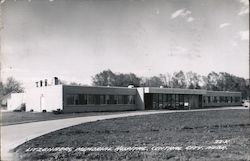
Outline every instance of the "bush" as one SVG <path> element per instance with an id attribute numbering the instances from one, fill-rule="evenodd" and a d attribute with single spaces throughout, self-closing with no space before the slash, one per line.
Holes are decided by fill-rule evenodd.
<path id="1" fill-rule="evenodd" d="M 52 114 L 62 114 L 64 112 L 60 109 L 55 110 L 51 111 L 54 113 Z"/>
<path id="2" fill-rule="evenodd" d="M 48 112 L 46 110 L 42 110 L 43 114 L 44 113 Z"/>

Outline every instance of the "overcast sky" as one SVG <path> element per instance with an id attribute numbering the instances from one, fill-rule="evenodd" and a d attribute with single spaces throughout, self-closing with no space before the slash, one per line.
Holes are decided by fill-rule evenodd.
<path id="1" fill-rule="evenodd" d="M 115 72 L 127 73 L 132 72 L 140 76 L 150 76 L 182 70 L 186 72 L 190 70 L 205 75 L 212 71 L 219 72 L 226 72 L 243 77 L 248 78 L 249 34 L 249 0 L 70 0 L 2 0 L 2 11 L 3 25 L 1 41 L 1 59 L 2 69 L 1 74 L 4 81 L 9 76 L 13 76 L 24 83 L 26 87 L 34 86 L 35 81 L 56 76 L 69 82 L 73 81 L 91 85 L 91 77 L 105 69 L 110 69 Z"/>

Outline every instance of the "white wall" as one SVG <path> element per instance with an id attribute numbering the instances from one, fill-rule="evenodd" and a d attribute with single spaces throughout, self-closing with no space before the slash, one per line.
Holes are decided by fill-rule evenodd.
<path id="1" fill-rule="evenodd" d="M 144 96 L 144 92 L 145 88 L 143 87 L 139 88 L 137 88 L 137 92 L 136 99 L 137 110 L 145 110 Z"/>
<path id="2" fill-rule="evenodd" d="M 13 111 L 13 110 L 18 108 L 22 105 L 21 104 L 25 102 L 25 93 L 12 93 L 8 99 L 7 100 L 7 110 L 9 111 Z"/>
<path id="3" fill-rule="evenodd" d="M 29 89 L 26 90 L 26 95 L 25 99 L 26 107 L 26 111 L 30 111 L 32 109 L 35 111 L 40 112 L 43 110 L 45 110 L 49 112 L 53 110 L 62 109 L 63 107 L 63 97 L 62 85 L 56 85 L 54 86 L 48 86 L 40 87 Z"/>

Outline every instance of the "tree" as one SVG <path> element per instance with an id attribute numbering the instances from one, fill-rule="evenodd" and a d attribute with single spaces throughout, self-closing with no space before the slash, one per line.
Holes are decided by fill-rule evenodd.
<path id="1" fill-rule="evenodd" d="M 162 74 L 159 74 L 159 78 L 160 78 L 162 83 L 164 84 L 161 84 L 165 87 L 169 87 L 169 82 L 166 75 Z"/>
<path id="2" fill-rule="evenodd" d="M 107 70 L 105 70 L 101 72 L 98 74 L 97 74 L 93 77 L 92 78 L 92 84 L 95 86 L 114 86 L 115 84 L 115 74 L 109 69 Z"/>
<path id="3" fill-rule="evenodd" d="M 93 77 L 92 78 L 92 84 L 95 86 L 117 86 L 126 87 L 130 85 L 139 86 L 141 81 L 141 78 L 138 77 L 133 73 L 126 74 L 120 73 L 117 74 L 112 72 L 112 71 L 108 69 L 103 71 L 98 74 L 97 74 Z"/>
<path id="4" fill-rule="evenodd" d="M 178 71 L 180 72 L 175 72 L 173 75 L 172 80 L 172 84 L 173 88 L 186 88 L 186 79 L 184 74 L 183 71 Z"/>
<path id="5" fill-rule="evenodd" d="M 2 82 L 0 82 L 0 99 L 4 94 L 4 87 Z"/>
<path id="6" fill-rule="evenodd" d="M 206 81 L 207 85 L 207 89 L 209 90 L 213 90 L 216 91 L 220 90 L 220 87 L 218 87 L 219 74 L 213 71 L 212 72 L 208 74 L 207 79 L 207 83 Z"/>
<path id="7" fill-rule="evenodd" d="M 75 82 L 70 82 L 69 85 L 76 86 L 81 86 L 83 84 Z"/>
<path id="8" fill-rule="evenodd" d="M 154 77 L 147 78 L 143 81 L 146 81 L 142 84 L 145 84 L 145 86 L 152 87 L 159 87 L 163 85 L 165 83 L 161 80 L 162 79 L 156 76 L 152 76 Z"/>
<path id="9" fill-rule="evenodd" d="M 187 72 L 186 75 L 187 87 L 190 89 L 199 89 L 201 88 L 200 85 L 201 80 L 201 76 L 196 73 L 195 73 L 191 71 Z"/>
<path id="10" fill-rule="evenodd" d="M 137 77 L 134 73 L 125 74 L 119 73 L 121 74 L 116 74 L 115 77 L 115 86 L 128 87 L 126 86 L 133 85 L 137 87 L 140 86 L 141 78 Z"/>
<path id="11" fill-rule="evenodd" d="M 4 85 L 3 83 L 3 95 L 6 95 L 10 93 L 20 93 L 24 92 L 24 88 L 23 88 L 21 83 L 13 78 L 14 77 L 9 77 L 8 79 L 7 77 L 7 81 Z"/>

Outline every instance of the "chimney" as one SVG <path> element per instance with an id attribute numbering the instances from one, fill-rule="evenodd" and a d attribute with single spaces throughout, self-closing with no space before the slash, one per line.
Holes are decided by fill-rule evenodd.
<path id="1" fill-rule="evenodd" d="M 40 81 L 40 87 L 44 86 L 43 85 L 43 81 L 41 79 Z"/>
<path id="2" fill-rule="evenodd" d="M 58 83 L 58 78 L 56 77 L 54 77 L 54 85 L 58 85 L 59 81 Z"/>
<path id="3" fill-rule="evenodd" d="M 48 85 L 48 81 L 49 80 L 45 79 L 44 84 L 44 86 L 47 86 Z"/>

